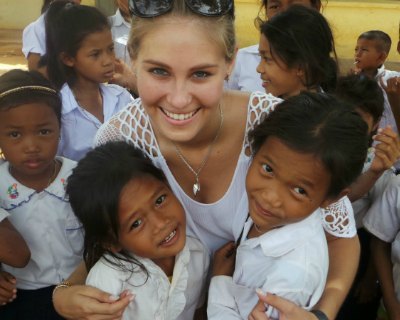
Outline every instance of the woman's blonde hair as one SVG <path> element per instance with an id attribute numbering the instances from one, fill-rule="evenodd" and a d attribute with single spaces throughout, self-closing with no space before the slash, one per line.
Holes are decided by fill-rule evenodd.
<path id="1" fill-rule="evenodd" d="M 203 30 L 208 34 L 212 41 L 221 46 L 226 60 L 231 62 L 235 56 L 236 42 L 234 24 L 234 17 L 229 14 L 216 17 L 203 16 L 194 12 L 186 5 L 184 0 L 174 0 L 173 6 L 172 10 L 165 14 L 154 18 L 141 18 L 136 16 L 132 16 L 131 29 L 128 44 L 128 49 L 132 60 L 137 58 L 139 52 L 143 37 L 155 28 L 160 28 L 159 20 L 165 22 L 167 18 L 169 20 L 187 19 L 188 21 L 198 23 Z"/>

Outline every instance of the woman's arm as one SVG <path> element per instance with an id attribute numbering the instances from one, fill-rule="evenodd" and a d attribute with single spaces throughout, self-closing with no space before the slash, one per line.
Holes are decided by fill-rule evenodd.
<path id="1" fill-rule="evenodd" d="M 53 293 L 53 303 L 56 310 L 60 315 L 68 319 L 103 320 L 120 319 L 124 310 L 133 298 L 132 293 L 123 293 L 120 297 L 116 297 L 93 287 L 83 285 L 87 275 L 87 271 L 84 263 L 82 262 L 67 280 L 73 285 L 69 287 L 63 287 L 56 289 Z"/>
<path id="2" fill-rule="evenodd" d="M 26 266 L 30 259 L 30 251 L 24 239 L 9 221 L 6 217 L 5 219 L 0 222 L 0 262 L 4 263 L 11 266 L 19 268 Z"/>

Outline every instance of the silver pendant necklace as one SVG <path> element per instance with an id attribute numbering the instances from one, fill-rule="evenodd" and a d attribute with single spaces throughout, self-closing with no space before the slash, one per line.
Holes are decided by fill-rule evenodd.
<path id="1" fill-rule="evenodd" d="M 194 175 L 195 176 L 195 180 L 193 186 L 193 193 L 195 197 L 199 191 L 200 193 L 200 187 L 199 176 L 202 170 L 206 164 L 211 153 L 213 147 L 220 134 L 222 128 L 223 122 L 223 114 L 222 110 L 221 105 L 219 105 L 220 115 L 220 124 L 216 134 L 208 149 L 207 153 L 197 170 L 194 170 L 192 166 L 190 165 L 188 161 L 183 155 L 178 146 L 174 143 L 173 143 L 178 156 L 187 167 Z"/>

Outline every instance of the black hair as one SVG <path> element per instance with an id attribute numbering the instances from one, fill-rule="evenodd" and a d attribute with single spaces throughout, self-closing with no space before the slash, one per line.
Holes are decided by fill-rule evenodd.
<path id="1" fill-rule="evenodd" d="M 75 81 L 75 73 L 73 68 L 65 65 L 61 60 L 61 53 L 74 58 L 85 38 L 89 35 L 96 32 L 100 32 L 106 29 L 111 29 L 106 16 L 94 7 L 76 4 L 66 0 L 59 0 L 52 3 L 47 12 L 45 20 L 46 30 L 46 53 L 47 69 L 49 78 L 57 88 L 61 88 L 66 81 L 70 86 Z"/>
<path id="2" fill-rule="evenodd" d="M 390 36 L 386 33 L 382 31 L 378 30 L 371 30 L 361 34 L 358 38 L 358 39 L 362 39 L 374 41 L 377 42 L 375 46 L 377 50 L 381 52 L 386 52 L 384 53 L 389 54 L 391 47 L 392 42 Z"/>
<path id="3" fill-rule="evenodd" d="M 44 0 L 41 8 L 41 12 L 42 14 L 46 12 L 50 5 L 54 0 Z"/>
<path id="4" fill-rule="evenodd" d="M 36 103 L 43 103 L 49 106 L 54 112 L 58 121 L 58 124 L 61 125 L 61 112 L 62 106 L 60 94 L 46 78 L 40 73 L 36 71 L 27 71 L 19 69 L 13 69 L 0 76 L 0 110 L 5 110 L 25 104 Z"/>
<path id="5" fill-rule="evenodd" d="M 384 110 L 384 98 L 382 90 L 376 81 L 361 74 L 362 75 L 352 75 L 339 77 L 336 88 L 335 95 L 339 98 L 350 104 L 355 108 L 358 108 L 364 112 L 371 115 L 375 123 L 379 122 Z"/>
<path id="6" fill-rule="evenodd" d="M 107 261 L 123 270 L 127 268 L 122 261 L 132 262 L 132 270 L 127 270 L 133 273 L 139 268 L 147 273 L 143 265 L 128 252 L 122 249 L 119 253 L 113 253 L 109 246 L 118 244 L 119 228 L 119 221 L 118 216 L 121 193 L 124 187 L 133 179 L 149 176 L 168 184 L 163 172 L 152 164 L 150 159 L 144 156 L 142 152 L 126 142 L 119 141 L 104 144 L 87 153 L 85 157 L 81 159 L 68 180 L 66 189 L 72 209 L 83 225 L 85 231 L 84 246 L 84 259 L 88 270 L 106 253 L 117 259 Z"/>
<path id="7" fill-rule="evenodd" d="M 359 114 L 352 110 L 341 101 L 327 94 L 304 92 L 296 96 L 291 97 L 277 105 L 276 109 L 267 116 L 250 134 L 254 156 L 269 137 L 276 137 L 288 147 L 301 153 L 312 154 L 319 158 L 331 177 L 330 185 L 326 196 L 334 198 L 338 196 L 342 190 L 350 185 L 360 174 L 367 155 L 368 143 L 367 126 Z"/>
<path id="8" fill-rule="evenodd" d="M 309 89 L 317 89 L 320 87 L 327 92 L 331 91 L 335 88 L 338 72 L 337 59 L 332 32 L 326 19 L 318 12 L 314 9 L 299 5 L 293 5 L 287 10 L 278 14 L 266 22 L 261 25 L 261 33 L 268 40 L 271 50 L 272 57 L 279 57 L 285 64 L 289 68 L 299 67 L 304 71 L 305 77 L 305 81 L 304 85 Z"/>

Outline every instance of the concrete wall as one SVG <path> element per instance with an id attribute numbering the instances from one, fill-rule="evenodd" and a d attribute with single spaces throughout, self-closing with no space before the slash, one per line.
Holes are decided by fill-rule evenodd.
<path id="1" fill-rule="evenodd" d="M 0 29 L 22 29 L 31 22 L 37 19 L 40 15 L 40 11 L 43 1 L 44 0 L 0 0 Z M 82 0 L 82 4 L 91 5 L 95 5 L 95 0 Z"/>

